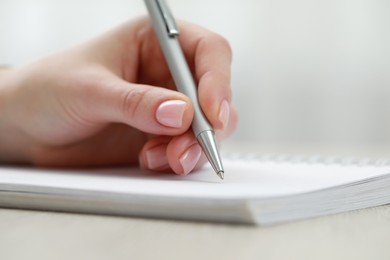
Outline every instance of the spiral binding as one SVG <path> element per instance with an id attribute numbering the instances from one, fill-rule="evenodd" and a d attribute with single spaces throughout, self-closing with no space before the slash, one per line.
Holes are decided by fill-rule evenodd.
<path id="1" fill-rule="evenodd" d="M 319 164 L 329 165 L 362 166 L 390 166 L 390 158 L 364 158 L 342 157 L 327 156 L 315 155 L 299 155 L 277 154 L 270 154 L 260 155 L 253 153 L 222 153 L 223 158 L 233 161 L 248 161 L 269 162 L 292 163 Z"/>

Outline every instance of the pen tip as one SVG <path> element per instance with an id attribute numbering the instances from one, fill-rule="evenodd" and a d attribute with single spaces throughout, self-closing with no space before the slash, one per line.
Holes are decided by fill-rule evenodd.
<path id="1" fill-rule="evenodd" d="M 218 171 L 217 174 L 223 181 L 224 178 L 224 171 Z"/>

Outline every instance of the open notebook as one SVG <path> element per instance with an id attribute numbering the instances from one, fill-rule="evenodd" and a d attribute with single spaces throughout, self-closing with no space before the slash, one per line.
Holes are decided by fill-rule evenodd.
<path id="1" fill-rule="evenodd" d="M 259 224 L 266 225 L 380 205 L 390 203 L 390 164 L 385 161 L 370 162 L 302 160 L 283 160 L 272 158 L 246 158 L 230 156 L 224 159 L 225 173 L 225 180 L 221 181 L 208 165 L 196 172 L 184 177 L 167 174 L 157 174 L 133 168 L 80 170 L 57 170 L 4 167 L 0 168 L 0 207 L 36 209 L 105 214 L 139 216 L 145 217 Z"/>

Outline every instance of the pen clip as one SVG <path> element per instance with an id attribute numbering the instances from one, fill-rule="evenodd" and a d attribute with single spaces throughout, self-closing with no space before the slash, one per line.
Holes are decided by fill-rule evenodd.
<path id="1" fill-rule="evenodd" d="M 169 37 L 179 36 L 179 30 L 174 18 L 167 5 L 164 0 L 155 0 L 157 4 L 159 10 L 164 21 L 168 34 Z"/>

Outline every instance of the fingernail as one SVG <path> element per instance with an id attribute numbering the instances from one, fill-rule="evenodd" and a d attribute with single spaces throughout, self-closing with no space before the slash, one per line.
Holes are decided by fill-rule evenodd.
<path id="1" fill-rule="evenodd" d="M 194 169 L 194 168 L 198 162 L 201 156 L 202 151 L 200 146 L 198 144 L 194 144 L 189 148 L 184 153 L 179 159 L 179 160 L 184 172 L 182 173 L 185 175 L 187 175 L 190 171 Z"/>
<path id="2" fill-rule="evenodd" d="M 166 126 L 170 127 L 179 128 L 182 126 L 183 118 L 187 103 L 185 101 L 179 100 L 169 100 L 171 101 L 166 101 L 161 104 L 158 108 L 156 112 L 156 117 L 158 122 L 163 125 Z"/>
<path id="3" fill-rule="evenodd" d="M 148 168 L 153 170 L 161 168 L 169 165 L 166 155 L 166 146 L 164 145 L 159 145 L 161 146 L 154 147 L 150 149 L 146 152 L 146 160 L 147 166 Z"/>
<path id="4" fill-rule="evenodd" d="M 230 113 L 230 106 L 227 100 L 224 100 L 221 104 L 219 114 L 219 119 L 222 124 L 223 128 L 224 129 L 227 125 L 229 121 Z"/>

